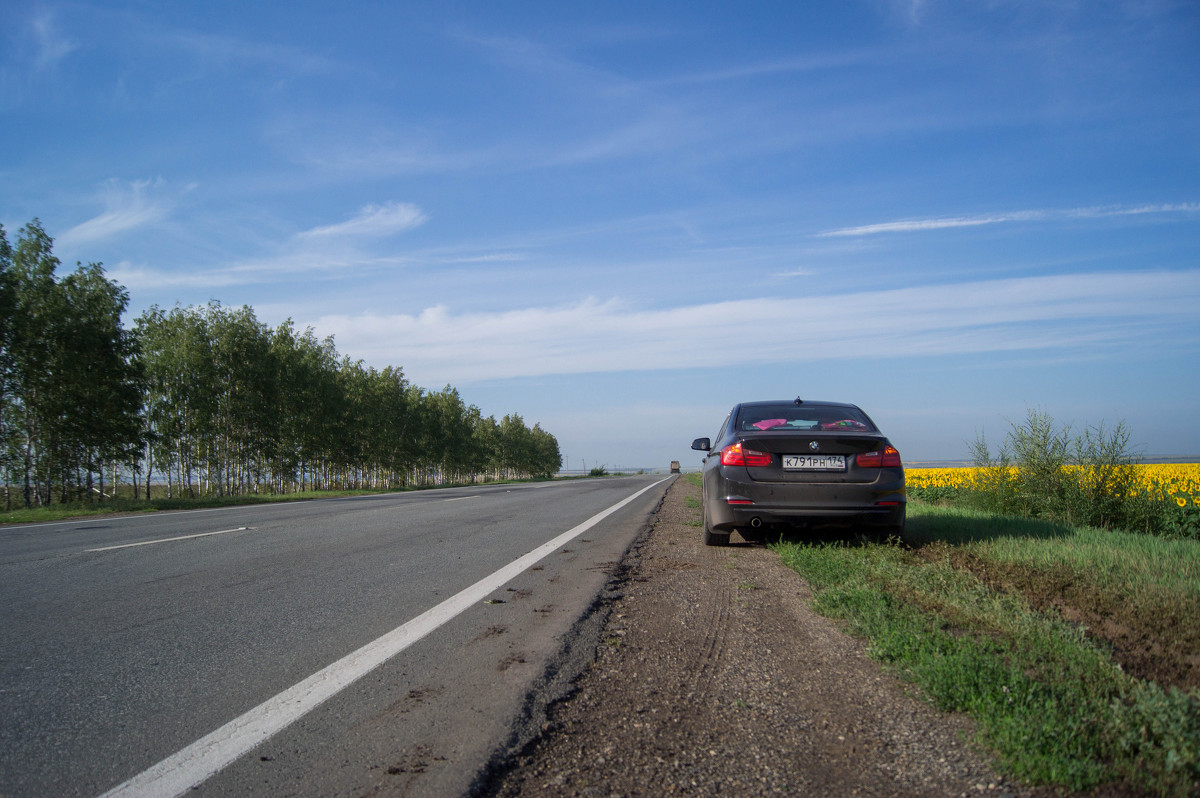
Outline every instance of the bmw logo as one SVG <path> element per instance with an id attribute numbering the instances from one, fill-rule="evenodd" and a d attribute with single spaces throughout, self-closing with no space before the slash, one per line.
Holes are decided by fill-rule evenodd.
<path id="1" fill-rule="evenodd" d="M 809 446 L 811 450 L 816 451 L 819 449 L 819 442 L 815 440 L 809 442 Z"/>

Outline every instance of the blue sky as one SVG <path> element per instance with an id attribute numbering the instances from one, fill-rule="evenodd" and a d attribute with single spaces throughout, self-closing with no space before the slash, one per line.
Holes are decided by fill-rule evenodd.
<path id="1" fill-rule="evenodd" d="M 42 219 L 64 264 L 97 261 L 130 292 L 130 320 L 150 305 L 249 304 L 271 326 L 288 318 L 335 338 L 339 352 L 376 366 L 400 365 L 413 383 L 436 390 L 449 382 L 487 414 L 517 413 L 556 434 L 570 467 L 698 464 L 690 439 L 713 433 L 734 401 L 799 396 L 857 402 L 878 421 L 908 460 L 961 459 L 979 431 L 996 441 L 1032 407 L 1080 427 L 1123 420 L 1145 454 L 1200 454 L 1200 8 L 1193 2 L 935 2 L 266 2 L 9 2 L 0 7 L 0 218 L 11 238 L 33 217 Z"/>

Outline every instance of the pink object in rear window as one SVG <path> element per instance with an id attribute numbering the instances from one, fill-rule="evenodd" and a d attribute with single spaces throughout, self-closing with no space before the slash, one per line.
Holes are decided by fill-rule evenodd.
<path id="1" fill-rule="evenodd" d="M 787 419 L 767 419 L 753 424 L 754 427 L 764 431 L 774 427 L 780 426 L 787 423 Z"/>

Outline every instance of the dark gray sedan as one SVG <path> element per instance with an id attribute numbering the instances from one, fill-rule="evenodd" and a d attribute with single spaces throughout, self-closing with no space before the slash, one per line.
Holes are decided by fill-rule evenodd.
<path id="1" fill-rule="evenodd" d="M 903 533 L 906 511 L 904 472 L 899 452 L 860 408 L 851 404 L 797 399 L 793 400 L 749 402 L 736 405 L 726 418 L 715 439 L 697 438 L 691 448 L 707 452 L 702 469 L 704 542 L 708 545 L 727 545 L 733 530 L 748 540 L 762 540 L 770 528 L 802 528 L 832 524 L 863 527 L 885 536 Z"/>

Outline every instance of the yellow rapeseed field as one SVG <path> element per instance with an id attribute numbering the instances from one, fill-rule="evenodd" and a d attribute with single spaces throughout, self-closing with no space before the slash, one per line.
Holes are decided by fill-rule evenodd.
<path id="1" fill-rule="evenodd" d="M 1200 506 L 1200 463 L 1181 464 L 1141 464 L 1136 466 L 1144 488 L 1152 497 L 1165 501 L 1172 501 L 1180 507 Z M 979 469 L 972 467 L 952 468 L 910 468 L 906 470 L 906 480 L 908 485 L 915 488 L 969 488 L 973 474 Z"/>

